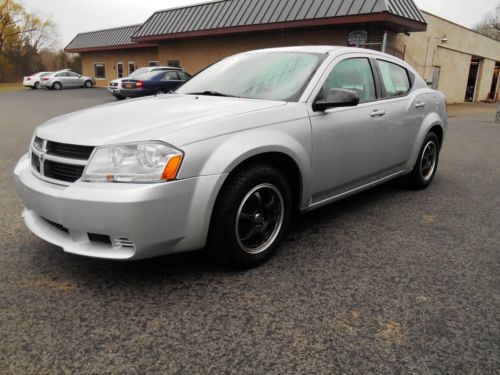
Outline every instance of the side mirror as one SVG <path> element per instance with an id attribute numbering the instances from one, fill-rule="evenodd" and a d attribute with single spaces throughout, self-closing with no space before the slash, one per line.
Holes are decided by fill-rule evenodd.
<path id="1" fill-rule="evenodd" d="M 343 107 L 357 106 L 360 100 L 359 96 L 357 92 L 353 90 L 343 89 L 331 89 L 328 93 L 326 100 L 317 100 L 313 105 L 313 111 L 324 111 L 330 108 Z"/>

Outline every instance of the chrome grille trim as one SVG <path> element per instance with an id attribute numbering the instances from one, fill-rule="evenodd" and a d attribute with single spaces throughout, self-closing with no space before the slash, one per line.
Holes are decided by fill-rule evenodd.
<path id="1" fill-rule="evenodd" d="M 113 247 L 117 247 L 126 248 L 135 249 L 135 243 L 131 240 L 127 238 L 125 238 L 113 237 L 112 240 Z"/>
<path id="2" fill-rule="evenodd" d="M 30 149 L 31 169 L 33 174 L 44 181 L 59 185 L 68 186 L 82 177 L 83 172 L 95 147 L 91 146 L 85 146 L 66 144 L 45 140 L 35 137 Z M 50 163 L 50 171 L 45 168 L 46 161 Z M 58 151 L 60 154 L 71 155 L 67 156 L 57 155 Z M 47 149 L 49 144 L 51 149 Z M 38 158 L 38 163 L 35 159 Z M 39 148 L 41 143 L 41 150 Z M 88 157 L 85 159 L 82 157 Z"/>

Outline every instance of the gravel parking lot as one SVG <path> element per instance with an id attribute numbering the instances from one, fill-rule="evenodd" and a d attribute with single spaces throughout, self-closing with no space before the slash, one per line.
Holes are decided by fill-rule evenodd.
<path id="1" fill-rule="evenodd" d="M 17 160 L 27 149 L 34 127 L 50 117 L 115 100 L 102 89 L 77 89 L 57 92 L 26 90 L 0 94 L 0 359 L 0 374 L 109 373 L 424 373 L 500 373 L 500 124 L 493 123 L 495 106 L 475 105 L 451 108 L 450 124 L 438 174 L 430 189 L 420 192 L 408 191 L 396 181 L 298 218 L 277 255 L 260 268 L 244 272 L 232 272 L 215 265 L 202 251 L 133 263 L 114 263 L 69 255 L 35 237 L 25 228 L 20 217 L 22 206 L 14 191 L 12 172 Z"/>

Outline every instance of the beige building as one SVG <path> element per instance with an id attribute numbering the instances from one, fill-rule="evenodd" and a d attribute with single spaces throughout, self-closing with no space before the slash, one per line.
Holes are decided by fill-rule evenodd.
<path id="1" fill-rule="evenodd" d="M 402 58 L 416 68 L 429 85 L 444 92 L 449 103 L 476 101 L 499 100 L 500 43 L 442 18 L 419 10 L 411 0 L 354 0 L 350 2 L 319 0 L 292 2 L 284 0 L 223 0 L 194 6 L 165 10 L 154 13 L 144 24 L 78 34 L 67 47 L 66 52 L 81 53 L 83 74 L 95 77 L 98 86 L 105 86 L 113 79 L 126 76 L 137 68 L 150 65 L 167 65 L 182 66 L 187 72 L 194 74 L 208 65 L 234 53 L 261 48 L 310 44 L 349 45 L 382 50 Z"/>

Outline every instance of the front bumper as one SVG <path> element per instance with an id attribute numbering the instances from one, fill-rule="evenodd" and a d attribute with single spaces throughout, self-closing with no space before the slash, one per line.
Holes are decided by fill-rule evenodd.
<path id="1" fill-rule="evenodd" d="M 166 183 L 152 184 L 89 183 L 78 181 L 69 186 L 61 186 L 43 181 L 33 175 L 27 156 L 23 156 L 15 168 L 14 175 L 17 191 L 26 204 L 23 217 L 28 228 L 39 237 L 62 248 L 67 252 L 92 257 L 111 259 L 142 259 L 172 253 L 199 249 L 205 246 L 212 209 L 218 191 L 226 176 L 204 176 Z M 95 241 L 95 234 L 122 240 L 107 242 Z M 122 246 L 124 239 L 128 240 L 127 246 Z"/>

